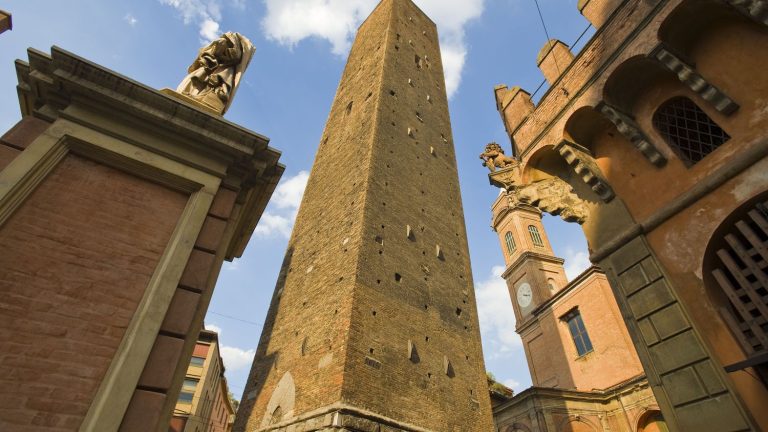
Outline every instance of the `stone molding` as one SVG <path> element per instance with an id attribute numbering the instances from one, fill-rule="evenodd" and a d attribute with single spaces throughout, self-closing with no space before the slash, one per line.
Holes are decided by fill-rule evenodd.
<path id="1" fill-rule="evenodd" d="M 725 2 L 729 4 L 758 23 L 768 26 L 768 1 L 764 0 L 725 0 Z"/>
<path id="2" fill-rule="evenodd" d="M 675 74 L 681 82 L 690 88 L 720 112 L 726 115 L 731 115 L 739 109 L 739 105 L 735 102 L 722 91 L 710 83 L 697 72 L 695 68 L 687 63 L 671 52 L 662 45 L 651 51 L 650 57 L 657 61 L 666 68 Z"/>
<path id="3" fill-rule="evenodd" d="M 602 175 L 598 166 L 590 152 L 585 148 L 568 140 L 563 140 L 560 144 L 556 145 L 555 149 L 563 158 L 573 170 L 595 193 L 603 202 L 608 203 L 615 198 L 615 193 L 609 183 Z"/>
<path id="4" fill-rule="evenodd" d="M 110 128 L 99 127 L 107 134 L 205 171 L 228 181 L 237 178 L 237 183 L 228 186 L 240 192 L 237 201 L 242 207 L 235 236 L 226 257 L 227 261 L 240 257 L 285 168 L 278 163 L 281 153 L 270 147 L 268 138 L 164 94 L 57 47 L 52 47 L 50 55 L 32 49 L 28 50 L 28 62 L 16 61 L 19 100 L 23 116 L 31 115 L 52 122 L 59 118 L 64 118 L 88 127 L 95 127 L 89 117 L 111 113 L 99 121 L 111 121 Z M 139 142 L 127 137 L 139 129 L 152 134 Z M 168 148 L 150 136 L 173 137 L 168 139 L 175 147 Z"/>
<path id="5" fill-rule="evenodd" d="M 309 431 L 327 432 L 333 431 L 352 432 L 436 432 L 416 426 L 407 424 L 382 416 L 378 414 L 344 404 L 335 404 L 303 416 L 253 431 L 254 432 L 270 432 Z"/>
<path id="6" fill-rule="evenodd" d="M 616 108 L 603 101 L 596 106 L 597 111 L 604 115 L 610 121 L 616 126 L 617 130 L 629 140 L 645 157 L 650 162 L 657 167 L 663 167 L 667 162 L 666 157 L 655 147 L 641 130 L 639 126 L 633 119 Z"/>

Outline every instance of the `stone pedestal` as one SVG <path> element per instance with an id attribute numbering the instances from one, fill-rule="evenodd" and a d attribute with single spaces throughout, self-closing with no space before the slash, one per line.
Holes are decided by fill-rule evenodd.
<path id="1" fill-rule="evenodd" d="M 0 429 L 135 431 L 166 430 L 221 264 L 240 256 L 284 169 L 278 162 L 280 153 L 269 147 L 267 138 L 181 102 L 55 47 L 50 55 L 30 50 L 28 63 L 17 61 L 18 91 L 23 119 L 1 139 L 0 148 L 0 367 L 4 372 L 0 387 Z"/>

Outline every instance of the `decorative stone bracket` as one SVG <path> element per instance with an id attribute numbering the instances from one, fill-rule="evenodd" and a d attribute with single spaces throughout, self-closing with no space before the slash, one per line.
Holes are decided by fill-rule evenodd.
<path id="1" fill-rule="evenodd" d="M 589 150 L 579 145 L 568 140 L 563 140 L 560 144 L 556 145 L 554 149 L 561 155 L 573 170 L 595 193 L 603 202 L 607 203 L 611 201 L 615 198 L 615 194 L 613 190 L 601 173 L 599 168 Z"/>
<path id="2" fill-rule="evenodd" d="M 724 0 L 729 4 L 736 8 L 742 13 L 754 20 L 760 23 L 768 26 L 768 1 L 764 0 Z"/>
<path id="3" fill-rule="evenodd" d="M 650 162 L 655 166 L 662 167 L 667 163 L 666 157 L 660 153 L 658 149 L 653 145 L 641 130 L 634 120 L 614 107 L 609 105 L 605 102 L 600 102 L 595 108 L 615 125 L 618 131 L 628 139 L 646 158 Z"/>
<path id="4" fill-rule="evenodd" d="M 525 185 L 522 184 L 522 175 L 518 165 L 489 174 L 489 178 L 492 185 L 506 189 L 511 206 L 517 203 L 527 204 L 537 208 L 542 211 L 554 215 L 558 215 L 566 221 L 582 224 L 586 221 L 588 213 L 585 203 L 574 193 L 572 187 L 560 178 L 555 177 Z"/>
<path id="5" fill-rule="evenodd" d="M 720 112 L 726 115 L 732 114 L 739 109 L 739 105 L 735 102 L 722 91 L 710 83 L 703 77 L 691 66 L 661 45 L 651 52 L 650 57 L 658 61 L 666 68 L 677 75 L 678 79 L 692 90 L 701 96 L 705 100 L 710 103 Z"/>

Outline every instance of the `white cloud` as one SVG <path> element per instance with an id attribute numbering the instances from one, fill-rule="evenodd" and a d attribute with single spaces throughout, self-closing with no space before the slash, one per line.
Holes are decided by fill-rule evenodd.
<path id="1" fill-rule="evenodd" d="M 584 271 L 591 266 L 588 253 L 585 251 L 579 251 L 569 248 L 565 252 L 565 270 L 569 281 L 574 279 Z"/>
<path id="2" fill-rule="evenodd" d="M 160 3 L 175 8 L 180 14 L 185 24 L 189 25 L 194 24 L 199 27 L 199 34 L 202 38 L 201 42 L 207 43 L 217 38 L 219 35 L 220 22 L 222 18 L 221 11 L 221 0 L 159 0 Z"/>
<path id="3" fill-rule="evenodd" d="M 502 384 L 509 388 L 513 390 L 517 393 L 521 390 L 521 383 L 513 379 L 507 379 L 503 381 L 502 380 Z"/>
<path id="4" fill-rule="evenodd" d="M 219 37 L 219 31 L 220 27 L 219 23 L 209 18 L 203 21 L 200 25 L 200 29 L 199 33 L 202 38 L 206 41 L 211 41 Z"/>
<path id="5" fill-rule="evenodd" d="M 205 329 L 211 331 L 215 332 L 220 336 L 221 336 L 222 330 L 220 327 L 214 324 L 205 324 Z"/>
<path id="6" fill-rule="evenodd" d="M 131 13 L 129 13 L 125 15 L 124 20 L 132 27 L 136 27 L 134 26 L 138 23 L 138 19 L 134 17 Z"/>
<path id="7" fill-rule="evenodd" d="M 255 349 L 245 350 L 232 346 L 220 345 L 220 353 L 226 369 L 230 372 L 246 368 L 251 366 L 255 353 Z"/>
<path id="8" fill-rule="evenodd" d="M 261 24 L 266 37 L 285 45 L 292 46 L 307 38 L 316 37 L 328 40 L 331 44 L 333 53 L 344 56 L 350 47 L 358 26 L 370 13 L 379 0 L 264 0 L 267 10 Z M 446 81 L 446 88 L 449 98 L 458 90 L 467 53 L 467 47 L 465 41 L 465 25 L 482 14 L 485 0 L 417 0 L 416 3 L 437 23 L 440 36 L 441 48 Z"/>
<path id="9" fill-rule="evenodd" d="M 261 218 L 255 230 L 255 234 L 262 236 L 271 236 L 275 234 L 281 235 L 285 237 L 289 237 L 292 229 L 293 220 L 286 217 L 270 213 L 271 212 L 265 212 Z"/>
<path id="10" fill-rule="evenodd" d="M 225 262 L 223 267 L 225 271 L 236 271 L 240 269 L 240 259 L 237 259 L 231 262 Z"/>
<path id="11" fill-rule="evenodd" d="M 498 358 L 510 356 L 514 349 L 522 346 L 522 341 L 515 331 L 516 322 L 510 296 L 506 283 L 501 277 L 505 267 L 496 265 L 492 270 L 489 278 L 476 284 L 476 292 L 479 318 L 484 350 L 488 359 L 492 360 Z"/>
<path id="12" fill-rule="evenodd" d="M 270 202 L 270 207 L 264 213 L 255 230 L 257 236 L 267 237 L 277 235 L 285 237 L 290 237 L 291 232 L 310 174 L 306 171 L 301 171 L 296 176 L 283 179 L 277 187 Z"/>
<path id="13" fill-rule="evenodd" d="M 301 171 L 295 176 L 287 179 L 281 182 L 276 189 L 272 198 L 276 207 L 283 209 L 290 208 L 297 209 L 300 205 L 309 177 L 309 173 L 306 171 Z"/>

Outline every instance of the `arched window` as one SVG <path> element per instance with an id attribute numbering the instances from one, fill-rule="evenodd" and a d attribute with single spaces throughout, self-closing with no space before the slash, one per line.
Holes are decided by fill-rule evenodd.
<path id="1" fill-rule="evenodd" d="M 537 227 L 532 225 L 527 228 L 529 232 L 534 245 L 538 247 L 544 247 L 544 245 L 543 240 Z"/>
<path id="2" fill-rule="evenodd" d="M 658 108 L 653 117 L 653 125 L 679 157 L 688 166 L 694 165 L 731 138 L 728 134 L 691 100 L 685 97 L 675 97 L 665 102 Z"/>
<path id="3" fill-rule="evenodd" d="M 513 254 L 516 249 L 516 244 L 513 237 L 511 232 L 507 232 L 505 235 L 505 241 L 508 252 L 510 255 Z"/>

